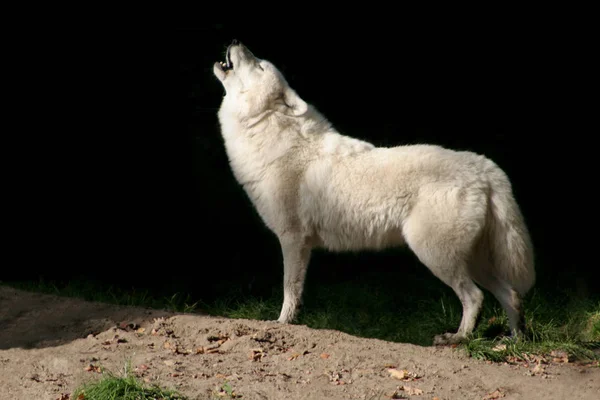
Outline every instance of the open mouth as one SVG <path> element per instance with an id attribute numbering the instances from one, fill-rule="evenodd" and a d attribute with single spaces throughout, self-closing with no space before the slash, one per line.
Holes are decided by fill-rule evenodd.
<path id="1" fill-rule="evenodd" d="M 226 61 L 224 62 L 220 62 L 221 67 L 222 71 L 226 72 L 233 69 L 233 64 L 231 61 L 230 52 L 230 48 L 227 49 L 226 57 Z"/>

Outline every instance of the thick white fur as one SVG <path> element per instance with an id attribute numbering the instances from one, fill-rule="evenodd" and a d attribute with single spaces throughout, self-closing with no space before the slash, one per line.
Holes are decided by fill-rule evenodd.
<path id="1" fill-rule="evenodd" d="M 455 291 L 463 306 L 462 320 L 457 333 L 446 333 L 433 338 L 436 345 L 462 341 L 474 328 L 484 295 L 475 282 L 491 291 L 506 310 L 513 336 L 521 331 L 523 320 L 521 298 L 535 283 L 532 242 L 507 177 L 495 163 L 483 156 L 470 152 L 452 150 L 433 145 L 416 145 L 382 148 L 338 133 L 323 115 L 299 97 L 272 63 L 257 58 L 242 44 L 233 44 L 227 49 L 234 68 L 226 71 L 216 62 L 213 70 L 226 91 L 218 114 L 227 154 L 235 177 L 243 187 L 265 223 L 279 237 L 284 263 L 284 299 L 278 322 L 289 323 L 296 317 L 312 248 L 320 247 L 334 251 L 373 249 L 407 245 L 432 272 Z"/>

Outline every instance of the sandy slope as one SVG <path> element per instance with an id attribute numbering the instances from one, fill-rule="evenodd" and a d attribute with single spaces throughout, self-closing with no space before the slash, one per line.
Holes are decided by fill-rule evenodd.
<path id="1" fill-rule="evenodd" d="M 280 325 L 273 322 L 228 319 L 116 306 L 24 292 L 0 286 L 0 399 L 56 399 L 71 392 L 79 383 L 99 377 L 96 366 L 120 372 L 128 359 L 137 373 L 145 380 L 176 388 L 193 399 L 231 398 L 217 395 L 224 382 L 228 382 L 241 399 L 379 399 L 400 398 L 431 399 L 482 399 L 497 390 L 495 398 L 514 399 L 600 399 L 600 368 L 569 363 L 492 364 L 467 358 L 455 349 L 417 346 L 356 337 L 332 330 L 316 330 L 297 325 Z M 404 380 L 393 377 L 390 372 L 393 367 L 399 377 L 406 376 Z"/>

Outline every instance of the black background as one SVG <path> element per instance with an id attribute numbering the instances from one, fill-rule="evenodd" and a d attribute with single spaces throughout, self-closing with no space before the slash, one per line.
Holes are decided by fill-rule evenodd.
<path id="1" fill-rule="evenodd" d="M 8 217 L 17 223 L 9 229 L 9 247 L 18 255 L 4 273 L 7 279 L 72 279 L 81 277 L 125 286 L 134 284 L 163 288 L 183 288 L 207 296 L 216 283 L 229 280 L 238 285 L 256 277 L 278 283 L 282 267 L 277 241 L 265 228 L 229 170 L 216 115 L 224 91 L 212 72 L 212 64 L 223 59 L 226 46 L 236 37 L 258 56 L 274 62 L 303 99 L 317 107 L 342 133 L 385 146 L 427 142 L 483 153 L 497 162 L 509 175 L 535 244 L 539 279 L 551 284 L 581 286 L 597 291 L 599 278 L 595 249 L 596 161 L 593 145 L 597 133 L 591 91 L 591 54 L 571 30 L 569 36 L 559 27 L 543 29 L 530 23 L 489 26 L 484 21 L 474 25 L 422 23 L 403 26 L 375 26 L 325 23 L 211 24 L 188 29 L 65 32 L 36 33 L 37 48 L 28 52 L 32 63 L 15 64 L 23 82 L 37 82 L 22 126 L 37 131 L 35 141 L 23 133 L 15 174 L 9 174 L 18 185 Z M 341 255 L 315 259 L 316 268 L 328 264 L 342 272 L 359 274 L 366 260 Z M 403 256 L 370 260 L 381 268 L 402 268 Z"/>

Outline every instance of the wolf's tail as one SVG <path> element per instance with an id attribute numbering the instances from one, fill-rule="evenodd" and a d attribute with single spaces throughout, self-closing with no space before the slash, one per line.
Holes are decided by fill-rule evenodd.
<path id="1" fill-rule="evenodd" d="M 522 214 L 512 192 L 512 187 L 506 174 L 498 167 L 494 165 L 490 172 L 490 215 L 488 228 L 489 249 L 491 253 L 494 275 L 508 282 L 522 297 L 534 285 L 536 277 L 534 263 L 534 254 L 532 242 Z"/>

